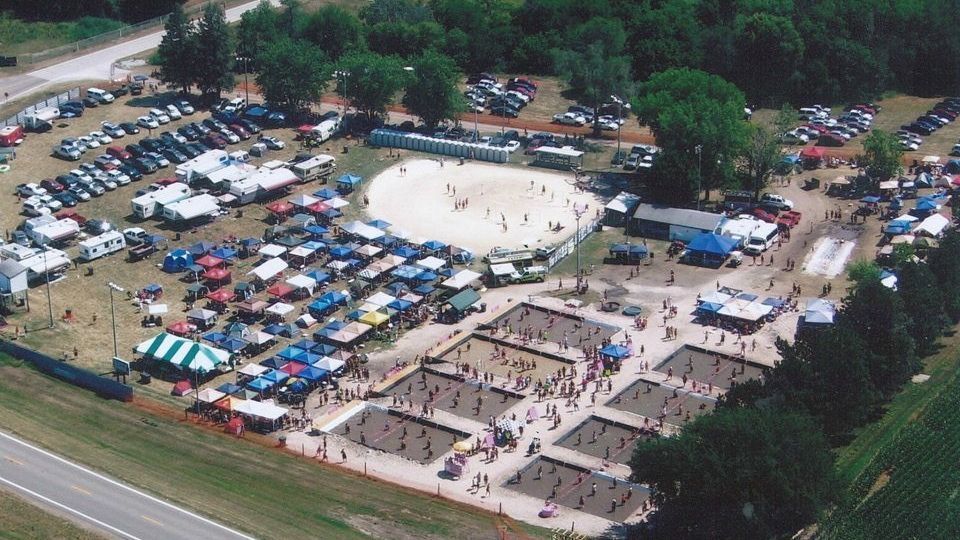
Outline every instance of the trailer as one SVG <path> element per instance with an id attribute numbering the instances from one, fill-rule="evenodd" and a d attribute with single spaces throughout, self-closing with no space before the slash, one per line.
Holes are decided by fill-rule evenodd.
<path id="1" fill-rule="evenodd" d="M 23 124 L 27 130 L 34 130 L 43 129 L 39 126 L 50 124 L 60 117 L 60 110 L 56 107 L 47 107 L 24 115 Z"/>
<path id="2" fill-rule="evenodd" d="M 13 125 L 0 128 L 0 146 L 6 147 L 10 147 L 18 145 L 22 143 L 25 137 L 25 135 L 23 127 L 19 125 Z"/>
<path id="3" fill-rule="evenodd" d="M 20 264 L 28 268 L 28 282 L 32 283 L 41 282 L 56 277 L 66 271 L 72 261 L 65 252 L 51 248 L 47 248 L 26 259 L 19 261 Z"/>
<path id="4" fill-rule="evenodd" d="M 121 251 L 126 247 L 126 243 L 123 234 L 117 231 L 113 230 L 80 242 L 79 243 L 80 258 L 85 261 L 91 261 L 116 252 Z"/>
<path id="5" fill-rule="evenodd" d="M 332 119 L 330 120 L 326 120 L 315 126 L 310 131 L 310 136 L 317 142 L 321 143 L 328 140 L 339 131 L 340 125 L 339 119 Z"/>
<path id="6" fill-rule="evenodd" d="M 165 220 L 175 222 L 186 222 L 205 217 L 210 217 L 219 214 L 220 210 L 219 200 L 214 196 L 207 194 L 202 194 L 164 206 L 162 211 L 162 215 Z"/>
<path id="7" fill-rule="evenodd" d="M 230 184 L 229 194 L 236 198 L 236 204 L 241 205 L 247 204 L 255 201 L 258 197 L 260 190 L 259 183 L 255 177 L 250 177 Z"/>
<path id="8" fill-rule="evenodd" d="M 297 163 L 290 167 L 294 174 L 304 183 L 311 181 L 319 177 L 328 177 L 336 170 L 336 159 L 332 156 L 322 154 L 310 158 L 304 161 Z"/>
<path id="9" fill-rule="evenodd" d="M 25 221 L 23 229 L 27 236 L 37 244 L 42 246 L 54 243 L 63 242 L 79 235 L 80 230 L 80 226 L 77 222 L 70 218 L 58 219 L 51 215 L 47 215 L 31 219 Z"/>
<path id="10" fill-rule="evenodd" d="M 192 197 L 192 191 L 186 184 L 177 182 L 163 187 L 155 191 L 147 193 L 131 200 L 131 205 L 133 213 L 138 217 L 144 219 L 150 218 L 156 214 L 166 205 L 175 203 Z"/>
<path id="11" fill-rule="evenodd" d="M 260 169 L 251 179 L 255 179 L 259 187 L 259 198 L 266 198 L 281 190 L 301 180 L 289 169 L 285 168 L 278 168 L 269 170 Z"/>
<path id="12" fill-rule="evenodd" d="M 231 162 L 228 153 L 223 150 L 215 149 L 204 153 L 190 160 L 176 166 L 175 174 L 178 181 L 183 183 L 190 184 L 204 178 L 209 174 L 228 166 Z"/>

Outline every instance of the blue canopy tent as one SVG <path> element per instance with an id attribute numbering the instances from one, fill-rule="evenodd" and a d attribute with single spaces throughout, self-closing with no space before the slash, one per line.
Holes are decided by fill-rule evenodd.
<path id="1" fill-rule="evenodd" d="M 310 240 L 302 244 L 302 247 L 314 251 L 321 251 L 326 249 L 326 243 L 314 240 Z"/>
<path id="2" fill-rule="evenodd" d="M 406 310 L 412 307 L 413 303 L 407 300 L 397 299 L 387 304 L 387 307 L 394 309 L 401 312 Z"/>
<path id="3" fill-rule="evenodd" d="M 320 341 L 324 340 L 335 334 L 336 330 L 326 328 L 322 328 L 313 333 L 313 339 Z"/>
<path id="4" fill-rule="evenodd" d="M 372 241 L 373 243 L 378 245 L 384 248 L 388 248 L 394 245 L 400 241 L 399 239 L 389 234 L 385 234 L 385 235 Z"/>
<path id="5" fill-rule="evenodd" d="M 277 356 L 275 356 L 260 362 L 260 365 L 273 369 L 280 369 L 289 362 L 286 360 Z"/>
<path id="6" fill-rule="evenodd" d="M 304 393 L 309 391 L 309 387 L 308 383 L 298 379 L 291 384 L 287 387 L 291 392 L 296 393 Z"/>
<path id="7" fill-rule="evenodd" d="M 263 331 L 272 335 L 279 335 L 291 338 L 300 335 L 301 331 L 295 324 L 289 323 L 285 323 L 283 324 L 272 324 L 263 328 Z"/>
<path id="8" fill-rule="evenodd" d="M 198 258 L 206 254 L 212 250 L 216 247 L 213 243 L 205 241 L 200 241 L 188 247 L 187 249 L 194 257 Z"/>
<path id="9" fill-rule="evenodd" d="M 240 240 L 240 243 L 243 247 L 250 248 L 260 245 L 262 243 L 260 239 L 256 238 L 245 238 Z"/>
<path id="10" fill-rule="evenodd" d="M 407 284 L 397 281 L 399 282 L 394 282 L 384 287 L 391 296 L 398 296 L 404 292 L 410 290 L 409 286 Z"/>
<path id="11" fill-rule="evenodd" d="M 648 253 L 647 247 L 641 244 L 623 243 L 615 243 L 610 246 L 609 250 L 610 256 L 618 262 L 629 264 L 637 262 L 646 258 Z"/>
<path id="12" fill-rule="evenodd" d="M 318 225 L 309 225 L 303 229 L 315 240 L 319 239 L 325 234 L 329 233 L 329 229 L 325 227 Z"/>
<path id="13" fill-rule="evenodd" d="M 341 245 L 336 245 L 338 246 L 331 247 L 329 251 L 330 256 L 339 259 L 344 259 L 348 257 L 353 253 L 353 249 L 349 247 Z"/>
<path id="14" fill-rule="evenodd" d="M 322 369 L 311 365 L 307 367 L 298 373 L 298 377 L 311 382 L 315 382 L 319 381 L 328 376 L 328 372 Z"/>
<path id="15" fill-rule="evenodd" d="M 923 197 L 918 200 L 915 210 L 920 213 L 929 213 L 933 212 L 937 210 L 938 204 L 935 200 L 929 197 Z"/>
<path id="16" fill-rule="evenodd" d="M 878 204 L 881 200 L 879 196 L 872 195 L 868 195 L 861 198 L 860 202 L 867 204 Z"/>
<path id="17" fill-rule="evenodd" d="M 609 344 L 600 350 L 600 354 L 616 360 L 622 360 L 630 356 L 630 350 L 626 347 L 614 344 Z"/>
<path id="18" fill-rule="evenodd" d="M 165 256 L 162 265 L 162 271 L 169 273 L 178 273 L 183 271 L 193 264 L 193 256 L 187 250 L 181 249 L 176 249 Z"/>
<path id="19" fill-rule="evenodd" d="M 398 279 L 410 281 L 415 280 L 421 272 L 421 269 L 408 265 L 401 265 L 392 271 L 391 275 Z"/>
<path id="20" fill-rule="evenodd" d="M 366 223 L 366 224 L 375 228 L 383 230 L 391 226 L 391 223 L 381 219 L 374 219 Z"/>
<path id="21" fill-rule="evenodd" d="M 407 258 L 416 257 L 419 253 L 418 251 L 408 246 L 401 246 L 393 250 L 393 254 L 402 257 Z"/>
<path id="22" fill-rule="evenodd" d="M 737 299 L 742 300 L 747 302 L 751 302 L 758 299 L 758 295 L 750 293 L 745 292 L 741 292 L 734 297 Z"/>
<path id="23" fill-rule="evenodd" d="M 289 378 L 289 374 L 283 371 L 277 370 L 271 370 L 260 376 L 264 379 L 273 383 L 280 383 Z"/>
<path id="24" fill-rule="evenodd" d="M 304 338 L 293 344 L 293 346 L 303 350 L 304 351 L 309 351 L 313 349 L 313 348 L 317 346 L 316 342 L 306 338 Z"/>
<path id="25" fill-rule="evenodd" d="M 237 251 L 231 248 L 225 247 L 220 247 L 210 252 L 210 255 L 228 261 L 235 259 L 237 255 Z"/>
<path id="26" fill-rule="evenodd" d="M 697 307 L 697 311 L 705 314 L 712 315 L 716 315 L 717 313 L 723 306 L 722 304 L 711 302 L 701 302 Z"/>
<path id="27" fill-rule="evenodd" d="M 416 279 L 421 282 L 429 282 L 434 281 L 439 277 L 435 273 L 428 271 L 423 271 L 416 276 Z"/>
<path id="28" fill-rule="evenodd" d="M 325 187 L 313 193 L 313 196 L 320 198 L 325 200 L 334 198 L 339 197 L 340 194 L 336 191 L 329 188 Z"/>
<path id="29" fill-rule="evenodd" d="M 363 265 L 363 262 L 358 259 L 353 258 L 349 258 L 344 261 L 344 262 L 348 264 L 348 266 L 353 267 L 358 267 Z"/>
<path id="30" fill-rule="evenodd" d="M 362 183 L 362 177 L 348 173 L 340 176 L 336 181 L 338 191 L 345 193 L 348 193 L 352 191 Z"/>
<path id="31" fill-rule="evenodd" d="M 309 365 L 318 361 L 323 357 L 314 353 L 308 352 L 304 352 L 294 358 L 296 362 Z"/>
<path id="32" fill-rule="evenodd" d="M 445 243 L 435 240 L 428 240 L 421 245 L 426 250 L 430 252 L 436 252 L 443 249 L 447 246 Z"/>
<path id="33" fill-rule="evenodd" d="M 320 296 L 317 300 L 325 301 L 335 305 L 340 305 L 346 303 L 348 299 L 347 295 L 336 291 L 329 291 Z"/>
<path id="34" fill-rule="evenodd" d="M 262 377 L 258 377 L 246 383 L 246 387 L 253 391 L 260 392 L 264 392 L 268 390 L 276 384 L 276 382 L 268 380 Z"/>
<path id="35" fill-rule="evenodd" d="M 225 394 L 229 395 L 234 394 L 242 390 L 242 387 L 232 383 L 227 382 L 222 384 L 216 388 L 216 390 Z"/>
<path id="36" fill-rule="evenodd" d="M 772 307 L 777 308 L 781 307 L 787 303 L 783 300 L 775 297 L 768 297 L 762 301 L 762 305 L 768 305 Z"/>
<path id="37" fill-rule="evenodd" d="M 329 282 L 331 278 L 330 274 L 319 270 L 312 270 L 305 273 L 306 276 L 311 278 L 315 280 L 319 284 L 323 284 Z"/>
<path id="38" fill-rule="evenodd" d="M 214 344 L 218 344 L 225 340 L 228 336 L 220 332 L 213 331 L 208 333 L 203 336 L 203 340 L 208 341 Z"/>
<path id="39" fill-rule="evenodd" d="M 333 303 L 326 300 L 317 299 L 306 307 L 310 314 L 315 318 L 321 318 L 329 313 L 334 312 L 336 308 Z"/>
<path id="40" fill-rule="evenodd" d="M 156 295 L 162 293 L 163 289 L 161 285 L 155 283 L 151 283 L 144 287 L 143 291 L 151 295 Z"/>
<path id="41" fill-rule="evenodd" d="M 324 343 L 320 343 L 311 351 L 322 356 L 329 356 L 335 354 L 338 350 L 337 348 L 329 344 Z"/>
<path id="42" fill-rule="evenodd" d="M 691 263 L 715 268 L 722 265 L 731 251 L 733 251 L 736 245 L 736 240 L 723 236 L 711 233 L 701 233 L 694 237 L 688 245 L 685 257 Z"/>
<path id="43" fill-rule="evenodd" d="M 429 284 L 424 284 L 416 287 L 413 290 L 414 293 L 422 296 L 426 296 L 434 292 L 436 289 L 435 287 Z"/>
<path id="44" fill-rule="evenodd" d="M 307 350 L 296 346 L 288 346 L 279 352 L 277 355 L 280 358 L 288 360 L 293 360 L 300 354 Z"/>
<path id="45" fill-rule="evenodd" d="M 334 320 L 325 326 L 324 329 L 336 331 L 340 330 L 347 326 L 347 323 L 338 320 Z"/>
<path id="46" fill-rule="evenodd" d="M 342 217 L 343 214 L 338 210 L 332 208 L 328 208 L 330 209 L 323 210 L 320 214 L 324 217 L 331 220 L 337 218 Z"/>
<path id="47" fill-rule="evenodd" d="M 358 309 L 357 309 L 345 314 L 345 318 L 352 320 L 358 320 L 368 312 Z"/>
<path id="48" fill-rule="evenodd" d="M 903 220 L 894 220 L 887 223 L 884 227 L 884 233 L 891 235 L 898 235 L 905 234 L 909 232 L 911 228 L 911 222 Z"/>
<path id="49" fill-rule="evenodd" d="M 238 352 L 244 349 L 249 344 L 242 339 L 235 337 L 228 337 L 221 342 L 216 345 L 232 353 Z"/>

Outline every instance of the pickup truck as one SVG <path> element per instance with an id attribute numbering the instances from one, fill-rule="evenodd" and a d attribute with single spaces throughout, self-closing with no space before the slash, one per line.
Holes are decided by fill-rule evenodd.
<path id="1" fill-rule="evenodd" d="M 547 271 L 545 267 L 541 266 L 533 266 L 511 273 L 509 279 L 510 283 L 515 284 L 538 282 L 543 282 Z"/>
<path id="2" fill-rule="evenodd" d="M 128 259 L 132 262 L 139 261 L 149 257 L 158 250 L 157 246 L 152 243 L 142 243 L 134 247 L 133 247 L 128 250 Z"/>
<path id="3" fill-rule="evenodd" d="M 790 228 L 794 227 L 800 223 L 802 217 L 802 213 L 797 211 L 788 211 L 779 215 L 777 219 L 777 223 L 785 225 Z"/>

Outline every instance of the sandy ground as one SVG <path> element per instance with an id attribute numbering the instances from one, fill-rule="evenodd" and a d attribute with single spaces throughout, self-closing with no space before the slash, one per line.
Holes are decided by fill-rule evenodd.
<path id="1" fill-rule="evenodd" d="M 629 461 L 634 447 L 639 440 L 648 440 L 652 435 L 634 426 L 628 428 L 621 424 L 616 424 L 600 417 L 592 416 L 553 444 L 561 446 L 599 458 L 605 459 L 626 465 Z"/>
<path id="2" fill-rule="evenodd" d="M 410 233 L 413 238 L 434 239 L 473 250 L 478 255 L 485 254 L 495 247 L 515 248 L 544 246 L 567 238 L 576 227 L 574 205 L 591 218 L 602 203 L 593 193 L 575 193 L 572 175 L 538 169 L 475 163 L 460 164 L 446 159 L 442 167 L 437 159 L 411 159 L 391 167 L 373 179 L 367 193 L 369 204 L 367 211 L 371 217 L 385 220 Z M 563 227 L 558 233 L 548 229 L 549 221 L 555 225 L 558 221 Z M 455 202 L 467 200 L 467 207 L 461 210 L 455 209 Z M 400 167 L 407 169 L 405 175 L 400 174 Z"/>

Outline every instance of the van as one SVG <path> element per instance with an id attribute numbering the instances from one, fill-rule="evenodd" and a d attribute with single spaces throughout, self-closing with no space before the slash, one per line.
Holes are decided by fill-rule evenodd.
<path id="1" fill-rule="evenodd" d="M 819 117 L 821 114 L 819 110 L 815 108 L 809 107 L 804 107 L 799 109 L 799 118 L 802 120 L 808 120 Z"/>
<path id="2" fill-rule="evenodd" d="M 248 151 L 241 150 L 240 150 L 229 153 L 230 160 L 242 163 L 246 163 L 250 161 L 251 157 Z"/>
<path id="3" fill-rule="evenodd" d="M 115 101 L 115 97 L 110 93 L 102 89 L 92 87 L 87 89 L 87 96 L 94 99 L 98 102 L 103 104 L 107 104 L 111 103 Z"/>
<path id="4" fill-rule="evenodd" d="M 777 224 L 773 223 L 763 223 L 756 228 L 751 234 L 746 243 L 744 253 L 754 256 L 759 255 L 777 243 L 780 237 L 779 228 Z"/>
<path id="5" fill-rule="evenodd" d="M 233 113 L 237 113 L 241 112 L 246 105 L 246 99 L 238 97 L 230 100 L 220 109 L 224 112 Z"/>

